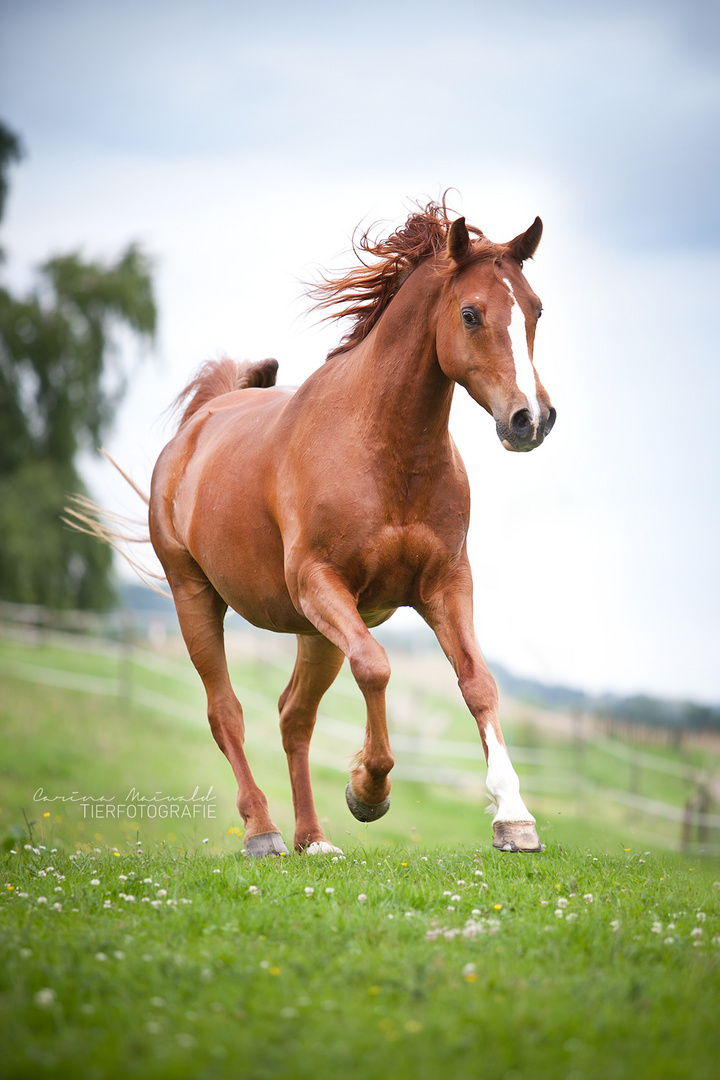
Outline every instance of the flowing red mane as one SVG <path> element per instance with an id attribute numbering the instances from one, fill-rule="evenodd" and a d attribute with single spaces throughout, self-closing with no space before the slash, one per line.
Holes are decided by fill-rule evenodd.
<path id="1" fill-rule="evenodd" d="M 408 216 L 405 224 L 383 239 L 372 240 L 369 228 L 353 239 L 353 252 L 361 265 L 341 272 L 337 277 L 324 277 L 322 281 L 310 287 L 309 294 L 316 302 L 315 307 L 323 309 L 338 309 L 326 318 L 353 320 L 341 341 L 328 355 L 327 360 L 347 352 L 363 341 L 378 321 L 405 280 L 424 259 L 444 253 L 452 220 L 444 198 L 440 203 L 431 201 Z M 469 230 L 480 242 L 473 246 L 472 260 L 489 257 L 496 258 L 503 254 L 504 247 L 487 240 L 479 229 L 469 226 Z M 448 264 L 448 271 L 455 272 L 458 266 Z"/>

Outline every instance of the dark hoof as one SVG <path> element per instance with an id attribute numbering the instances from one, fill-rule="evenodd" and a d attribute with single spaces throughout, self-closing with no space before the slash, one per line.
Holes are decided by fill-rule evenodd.
<path id="1" fill-rule="evenodd" d="M 390 797 L 388 796 L 382 803 L 374 805 L 363 802 L 355 795 L 350 781 L 347 785 L 345 793 L 348 807 L 355 818 L 362 822 L 372 822 L 382 817 L 388 811 L 390 804 Z"/>
<path id="2" fill-rule="evenodd" d="M 513 852 L 541 852 L 543 848 L 538 836 L 534 823 L 530 822 L 495 822 L 493 826 L 494 836 L 493 847 L 502 851 Z"/>
<path id="3" fill-rule="evenodd" d="M 245 839 L 244 847 L 245 855 L 253 857 L 261 857 L 269 855 L 287 855 L 289 852 L 283 841 L 281 834 L 273 832 L 254 835 Z"/>

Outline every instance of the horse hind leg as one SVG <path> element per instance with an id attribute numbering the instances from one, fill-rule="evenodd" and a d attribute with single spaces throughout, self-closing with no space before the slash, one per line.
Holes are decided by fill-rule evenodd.
<path id="1" fill-rule="evenodd" d="M 292 676 L 279 701 L 281 735 L 288 762 L 296 824 L 294 843 L 295 849 L 310 854 L 342 854 L 341 850 L 326 841 L 316 813 L 312 791 L 309 762 L 309 747 L 316 720 L 319 703 L 341 668 L 345 655 L 323 636 L 298 636 L 298 653 Z"/>
<path id="2" fill-rule="evenodd" d="M 256 856 L 288 853 L 280 832 L 270 816 L 266 798 L 253 777 L 243 749 L 245 733 L 243 711 L 230 683 L 224 644 L 223 620 L 228 607 L 191 557 L 185 554 L 181 573 L 165 566 L 167 577 L 172 590 L 181 630 L 192 661 L 202 680 L 207 696 L 208 718 L 213 736 L 230 763 L 238 785 L 237 808 L 245 824 L 244 846 L 246 854 Z"/>

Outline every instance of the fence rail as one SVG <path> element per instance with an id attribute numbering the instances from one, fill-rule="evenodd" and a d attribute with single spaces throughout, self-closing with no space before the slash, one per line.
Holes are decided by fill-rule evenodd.
<path id="1" fill-rule="evenodd" d="M 188 663 L 137 645 L 135 628 L 128 615 L 108 617 L 76 612 L 48 612 L 44 609 L 0 603 L 0 635 L 27 643 L 47 642 L 82 653 L 107 656 L 117 661 L 117 675 L 105 676 L 62 669 L 15 658 L 0 658 L 0 675 L 77 692 L 120 699 L 184 722 L 204 723 L 204 697 L 199 679 Z M 558 769 L 557 753 L 547 748 L 510 747 L 514 764 L 539 770 L 523 774 L 522 783 L 528 792 L 598 799 L 605 803 L 623 806 L 657 820 L 681 825 L 679 840 L 670 846 L 692 847 L 695 834 L 703 843 L 706 851 L 720 852 L 720 845 L 709 844 L 710 832 L 720 834 L 720 814 L 712 812 L 709 792 L 719 783 L 713 771 L 645 752 L 605 736 L 597 729 L 574 725 L 574 745 L 588 745 L 630 766 L 639 775 L 640 770 L 666 775 L 687 784 L 687 796 L 684 807 L 644 796 L 638 792 L 602 786 L 575 771 Z M 480 796 L 484 789 L 484 760 L 480 743 L 392 731 L 393 747 L 402 754 L 392 774 L 400 779 L 448 787 Z M 361 724 L 323 713 L 318 716 L 313 754 L 314 763 L 339 771 L 347 771 L 347 760 L 362 743 L 364 731 Z M 133 667 L 172 677 L 175 682 L 198 691 L 196 704 L 143 686 L 131 675 Z M 261 722 L 276 729 L 278 708 L 271 697 L 246 687 L 238 687 L 239 696 Z M 266 746 L 282 755 L 279 739 L 269 737 Z M 472 763 L 472 770 L 459 767 L 452 761 Z M 270 667 L 281 665 L 270 657 L 262 661 Z"/>

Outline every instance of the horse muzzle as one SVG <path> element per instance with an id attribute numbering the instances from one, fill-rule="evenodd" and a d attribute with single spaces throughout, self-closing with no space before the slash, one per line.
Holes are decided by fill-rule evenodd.
<path id="1" fill-rule="evenodd" d="M 496 421 L 496 430 L 503 447 L 507 450 L 515 452 L 527 452 L 541 445 L 554 426 L 556 418 L 556 410 L 552 407 L 543 409 L 539 418 L 536 422 L 529 410 L 525 408 L 518 409 L 510 417 L 508 421 L 500 420 Z"/>

